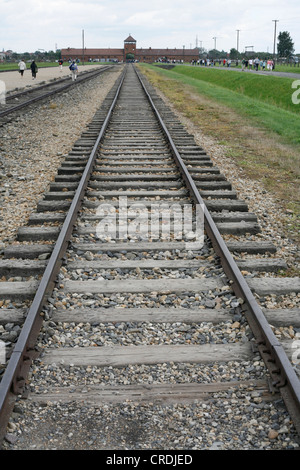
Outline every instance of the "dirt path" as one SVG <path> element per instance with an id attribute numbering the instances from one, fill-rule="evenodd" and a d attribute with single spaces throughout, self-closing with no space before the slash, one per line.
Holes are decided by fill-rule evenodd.
<path id="1" fill-rule="evenodd" d="M 60 78 L 65 77 L 71 74 L 68 66 L 64 66 L 62 70 L 59 69 L 59 66 L 55 67 L 40 68 L 37 74 L 37 78 L 33 80 L 30 68 L 30 64 L 27 64 L 27 68 L 22 77 L 18 70 L 14 71 L 0 73 L 0 81 L 4 81 L 6 92 L 8 92 L 17 89 L 21 89 L 27 87 L 37 86 L 41 84 L 41 82 L 47 82 L 56 78 Z M 84 71 L 104 66 L 86 65 L 82 66 L 78 65 L 78 74 Z"/>

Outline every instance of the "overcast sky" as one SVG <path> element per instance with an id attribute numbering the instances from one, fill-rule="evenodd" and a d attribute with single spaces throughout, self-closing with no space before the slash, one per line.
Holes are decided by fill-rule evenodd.
<path id="1" fill-rule="evenodd" d="M 288 31 L 294 43 L 296 53 L 300 53 L 300 0 L 254 0 L 250 1 L 238 0 L 130 0 L 0 0 L 0 50 L 12 50 L 16 52 L 33 52 L 41 48 L 47 51 L 69 47 L 82 48 L 82 31 L 84 30 L 85 48 L 122 48 L 124 40 L 130 34 L 137 40 L 137 48 L 176 48 L 201 46 L 208 50 L 215 48 L 227 51 L 237 47 L 237 39 L 239 34 L 239 51 L 243 52 L 247 46 L 253 46 L 254 51 L 273 52 L 275 19 L 277 21 L 277 36 L 280 31 Z"/>

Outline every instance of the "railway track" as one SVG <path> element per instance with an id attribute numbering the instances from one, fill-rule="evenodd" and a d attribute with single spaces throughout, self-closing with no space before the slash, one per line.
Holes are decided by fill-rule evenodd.
<path id="1" fill-rule="evenodd" d="M 300 393 L 299 379 L 292 364 L 293 340 L 279 342 L 269 324 L 299 328 L 299 310 L 262 311 L 256 300 L 270 294 L 287 295 L 300 289 L 298 278 L 264 277 L 263 272 L 274 273 L 285 268 L 283 261 L 276 258 L 276 248 L 269 244 L 245 241 L 225 244 L 221 234 L 257 234 L 260 230 L 255 214 L 249 213 L 246 203 L 238 199 L 235 191 L 206 154 L 194 141 L 142 77 L 140 82 L 135 67 L 128 66 L 87 128 L 59 170 L 55 180 L 25 227 L 19 229 L 17 242 L 7 246 L 0 264 L 0 297 L 7 300 L 1 309 L 1 324 L 15 325 L 16 340 L 9 337 L 6 343 L 7 362 L 2 372 L 0 387 L 0 415 L 2 440 L 17 397 L 30 387 L 27 378 L 35 363 L 33 382 L 40 369 L 46 368 L 48 378 L 38 392 L 33 386 L 29 396 L 36 403 L 81 401 L 83 396 L 91 404 L 135 402 L 183 403 L 206 399 L 213 394 L 246 388 L 284 401 L 298 434 Z M 184 375 L 187 369 L 193 379 L 144 381 L 141 369 L 156 367 L 158 378 L 168 364 L 179 365 Z M 94 368 L 118 376 L 117 370 L 126 370 L 126 381 L 111 384 L 106 378 L 98 383 L 92 380 L 86 395 L 87 373 Z M 75 367 L 85 370 L 83 383 L 69 383 L 67 377 Z M 203 370 L 224 371 L 217 380 L 206 380 Z M 225 374 L 227 364 L 235 364 L 242 372 L 233 377 Z M 66 379 L 63 387 L 56 383 L 57 368 Z M 262 374 L 255 371 L 262 357 L 266 368 Z M 234 261 L 232 255 L 246 252 L 250 257 Z M 239 270 L 254 272 L 257 276 L 245 279 Z"/>
<path id="2" fill-rule="evenodd" d="M 82 71 L 78 76 L 76 82 L 72 82 L 69 77 L 53 80 L 48 83 L 44 83 L 38 86 L 28 88 L 18 92 L 13 92 L 7 93 L 5 103 L 0 105 L 0 126 L 4 125 L 12 119 L 15 113 L 32 104 L 68 90 L 72 87 L 77 86 L 81 83 L 91 79 L 112 67 L 110 66 L 106 66 L 90 71 Z"/>

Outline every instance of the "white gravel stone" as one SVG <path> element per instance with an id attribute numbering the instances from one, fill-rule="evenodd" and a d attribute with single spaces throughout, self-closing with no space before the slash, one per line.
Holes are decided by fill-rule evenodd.
<path id="1" fill-rule="evenodd" d="M 239 380 L 265 379 L 268 374 L 260 357 L 256 356 L 253 361 L 232 361 L 226 364 L 200 365 L 168 362 L 157 365 L 139 365 L 123 367 L 79 367 L 56 364 L 45 365 L 42 357 L 33 363 L 30 376 L 29 391 L 47 396 L 47 391 L 53 386 L 84 386 L 81 404 L 71 400 L 67 403 L 53 402 L 37 403 L 21 400 L 11 419 L 5 448 L 17 450 L 29 449 L 82 449 L 93 450 L 100 449 L 133 450 L 146 449 L 183 450 L 259 450 L 296 449 L 299 445 L 292 423 L 281 400 L 265 401 L 261 393 L 248 387 L 211 394 L 208 400 L 185 404 L 163 405 L 152 403 L 124 402 L 118 405 L 104 404 L 97 406 L 86 405 L 90 386 L 97 384 L 114 386 L 144 384 L 212 383 Z M 223 308 L 229 311 L 240 306 L 240 302 L 225 285 L 220 291 L 203 295 L 181 294 L 131 294 L 99 295 L 94 298 L 88 294 L 64 294 L 58 287 L 53 292 L 38 345 L 42 350 L 65 347 L 98 347 L 114 345 L 167 344 L 194 344 L 251 341 L 253 335 L 241 317 L 218 325 L 203 323 L 188 325 L 180 322 L 163 324 L 128 322 L 124 324 L 114 322 L 104 323 L 53 323 L 51 313 L 55 308 L 73 309 L 81 306 L 91 308 L 115 306 L 155 308 L 161 306 L 176 307 Z M 55 101 L 56 107 L 52 109 L 41 106 L 39 116 L 30 113 L 3 129 L 7 140 L 4 144 L 6 157 L 3 168 L 7 175 L 0 215 L 4 221 L 1 243 L 12 240 L 18 227 L 23 224 L 56 172 L 61 160 L 81 133 L 84 126 L 92 117 L 110 86 L 109 81 L 99 78 L 100 88 L 93 84 L 87 85 L 85 92 L 69 94 Z M 242 178 L 237 183 L 242 198 L 246 196 L 249 203 L 259 195 L 251 208 L 273 213 L 273 219 L 263 224 L 264 232 L 261 238 L 277 242 L 281 254 L 289 263 L 296 251 L 281 235 L 282 225 L 276 221 L 273 228 L 277 206 L 271 198 Z M 157 269 L 147 273 L 140 269 L 121 273 L 116 270 L 85 271 L 80 269 L 70 272 L 62 268 L 59 280 L 96 278 L 105 279 L 110 275 L 112 279 L 153 276 L 157 278 L 173 276 L 175 271 Z M 111 255 L 85 252 L 80 254 L 70 250 L 68 254 L 69 260 L 142 259 L 191 259 L 195 254 L 169 252 L 153 253 L 115 253 Z M 231 176 L 232 164 L 225 158 L 222 147 L 214 149 L 215 143 L 196 132 L 196 137 L 209 151 L 219 166 Z M 267 308 L 292 304 L 299 307 L 299 296 L 277 298 L 271 296 L 265 300 Z M 276 335 L 296 337 L 295 331 L 277 328 Z M 220 276 L 217 266 L 199 274 Z M 199 257 L 207 258 L 213 254 L 208 250 Z M 75 106 L 72 110 L 67 106 L 70 99 Z M 42 161 L 44 168 L 42 173 L 38 163 Z M 49 137 L 48 145 L 44 144 L 44 137 Z M 16 168 L 20 162 L 25 166 L 21 169 Z M 15 214 L 12 222 L 8 214 Z M 177 269 L 174 276 L 181 276 Z M 75 118 L 75 126 L 69 117 Z M 77 237 L 74 242 L 82 241 Z M 196 272 L 187 275 L 195 276 Z"/>
<path id="2" fill-rule="evenodd" d="M 18 228 L 24 225 L 54 178 L 61 163 L 68 154 L 74 143 L 81 135 L 84 129 L 90 122 L 120 73 L 120 69 L 116 68 L 111 72 L 107 72 L 101 76 L 65 93 L 59 95 L 46 102 L 27 109 L 20 117 L 0 129 L 0 184 L 0 242 L 2 246 L 14 240 Z"/>

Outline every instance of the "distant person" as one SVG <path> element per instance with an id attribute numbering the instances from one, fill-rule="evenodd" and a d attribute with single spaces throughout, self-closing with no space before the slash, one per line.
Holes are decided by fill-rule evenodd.
<path id="1" fill-rule="evenodd" d="M 38 71 L 38 68 L 36 62 L 35 64 L 35 60 L 33 60 L 30 67 L 31 69 L 33 79 L 32 77 L 33 81 L 34 80 L 36 79 L 36 75 Z"/>
<path id="2" fill-rule="evenodd" d="M 26 69 L 26 65 L 23 59 L 21 59 L 18 65 L 20 74 L 21 74 L 21 77 L 23 77 L 24 72 Z"/>
<path id="3" fill-rule="evenodd" d="M 248 69 L 248 59 L 246 58 L 244 59 L 243 60 L 243 70 Z"/>
<path id="4" fill-rule="evenodd" d="M 60 71 L 62 71 L 63 65 L 63 61 L 61 58 L 59 61 Z"/>
<path id="5" fill-rule="evenodd" d="M 72 81 L 76 81 L 78 72 L 78 67 L 74 59 L 69 68 L 71 70 L 72 74 Z"/>

